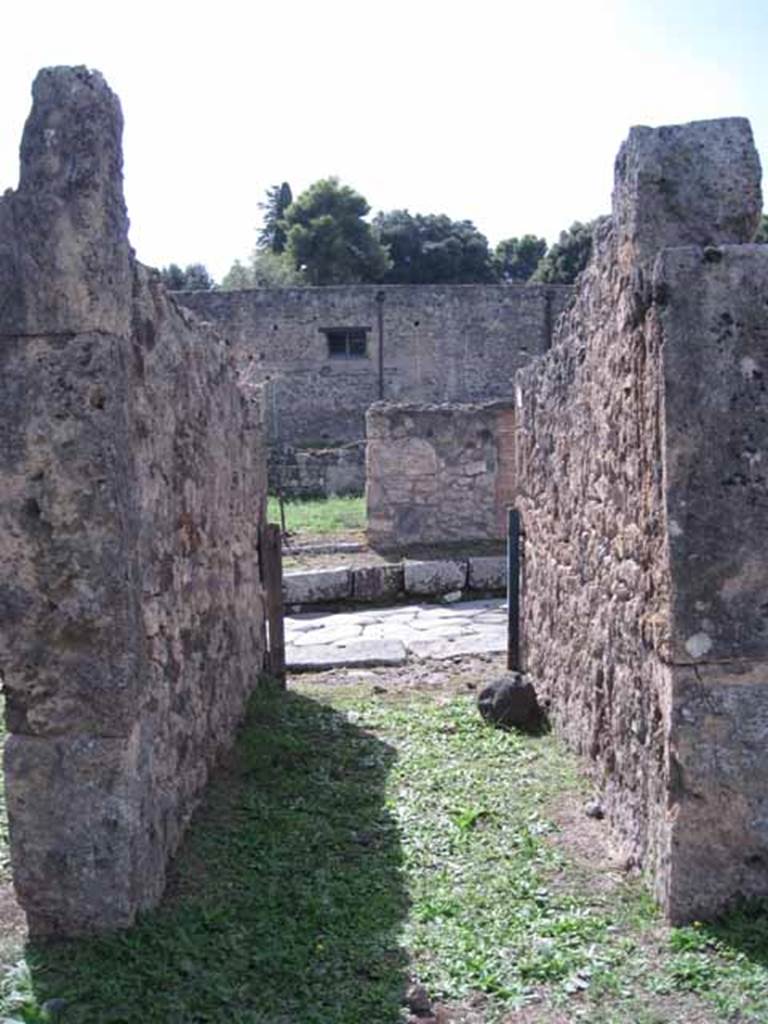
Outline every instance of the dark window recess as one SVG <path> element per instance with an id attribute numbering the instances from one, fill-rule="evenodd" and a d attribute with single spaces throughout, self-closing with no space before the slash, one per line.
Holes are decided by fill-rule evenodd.
<path id="1" fill-rule="evenodd" d="M 370 328 L 327 328 L 323 330 L 328 342 L 328 353 L 330 358 L 367 358 L 367 333 Z"/>

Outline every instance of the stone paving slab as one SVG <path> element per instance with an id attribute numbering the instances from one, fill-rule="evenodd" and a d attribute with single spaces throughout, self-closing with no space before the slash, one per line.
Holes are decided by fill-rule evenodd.
<path id="1" fill-rule="evenodd" d="M 484 654 L 501 653 L 506 650 L 507 640 L 506 629 L 484 635 L 460 635 L 453 637 L 442 636 L 437 638 L 417 641 L 408 645 L 408 652 L 416 657 L 425 658 L 444 659 L 454 657 Z"/>
<path id="2" fill-rule="evenodd" d="M 506 604 L 501 598 L 463 602 L 449 606 L 423 604 L 337 613 L 287 616 L 285 621 L 287 666 L 292 671 L 315 671 L 337 667 L 365 667 L 402 664 L 409 658 L 427 658 L 442 659 L 460 656 L 505 652 L 507 642 L 507 621 Z"/>
<path id="3" fill-rule="evenodd" d="M 286 659 L 288 669 L 295 672 L 308 671 L 321 671 L 327 669 L 341 667 L 355 667 L 396 666 L 404 664 L 407 658 L 407 652 L 403 643 L 397 640 L 387 639 L 378 640 L 370 639 L 351 642 L 348 647 L 332 644 L 319 644 L 296 647 L 288 645 Z"/>

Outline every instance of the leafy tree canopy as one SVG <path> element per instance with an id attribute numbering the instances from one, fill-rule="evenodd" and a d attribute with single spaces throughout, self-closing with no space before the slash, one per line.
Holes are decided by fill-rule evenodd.
<path id="1" fill-rule="evenodd" d="M 568 230 L 561 232 L 558 240 L 540 261 L 532 280 L 538 282 L 571 284 L 588 264 L 592 249 L 594 232 L 602 218 L 598 218 L 586 224 L 578 221 L 574 222 Z"/>
<path id="2" fill-rule="evenodd" d="M 190 264 L 183 270 L 177 265 L 173 263 L 160 270 L 161 279 L 168 290 L 212 290 L 216 284 L 204 265 L 200 263 Z"/>
<path id="3" fill-rule="evenodd" d="M 253 280 L 253 275 L 251 267 L 243 264 L 239 259 L 234 261 L 228 272 L 223 276 L 220 288 L 225 291 L 246 289 L 254 287 Z"/>
<path id="4" fill-rule="evenodd" d="M 547 249 L 547 244 L 546 240 L 527 233 L 521 239 L 516 237 L 500 241 L 497 245 L 494 254 L 494 263 L 498 279 L 503 282 L 526 282 L 532 277 Z"/>
<path id="5" fill-rule="evenodd" d="M 383 280 L 393 283 L 460 283 L 489 282 L 497 279 L 487 240 L 470 221 L 454 221 L 446 215 L 411 215 L 406 209 L 379 213 L 374 220 L 374 227 L 382 244 L 388 248 L 392 265 Z"/>
<path id="6" fill-rule="evenodd" d="M 374 282 L 382 279 L 389 265 L 387 252 L 374 235 L 370 225 L 363 219 L 369 212 L 368 203 L 361 195 L 334 177 L 315 182 L 285 210 L 284 221 L 287 232 L 286 256 L 294 269 L 302 271 L 307 284 L 316 285 Z"/>
<path id="7" fill-rule="evenodd" d="M 221 282 L 221 290 L 238 290 L 254 288 L 273 288 L 299 286 L 305 283 L 303 276 L 300 271 L 295 270 L 284 255 L 265 251 L 260 251 L 256 248 L 248 265 L 236 260 Z"/>
<path id="8" fill-rule="evenodd" d="M 758 243 L 764 244 L 768 243 L 768 215 L 763 214 L 761 218 L 761 223 L 756 235 L 754 241 Z"/>
<path id="9" fill-rule="evenodd" d="M 285 251 L 287 239 L 285 225 L 283 219 L 286 211 L 293 201 L 292 192 L 290 186 L 287 182 L 267 188 L 265 200 L 258 204 L 263 213 L 263 223 L 257 237 L 256 248 L 261 251 L 279 254 Z"/>

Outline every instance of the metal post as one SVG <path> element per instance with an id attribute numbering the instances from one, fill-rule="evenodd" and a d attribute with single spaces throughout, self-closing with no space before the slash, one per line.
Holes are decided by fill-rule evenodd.
<path id="1" fill-rule="evenodd" d="M 509 671 L 521 672 L 520 637 L 520 563 L 521 549 L 520 512 L 515 509 L 508 509 L 507 555 L 507 578 L 508 626 L 507 667 Z"/>
<path id="2" fill-rule="evenodd" d="M 378 291 L 375 296 L 377 305 L 378 348 L 378 396 L 379 400 L 383 400 L 384 396 L 384 325 L 383 310 L 385 298 L 385 291 Z"/>

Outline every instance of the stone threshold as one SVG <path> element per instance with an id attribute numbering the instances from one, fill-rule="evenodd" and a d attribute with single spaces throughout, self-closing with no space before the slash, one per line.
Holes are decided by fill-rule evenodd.
<path id="1" fill-rule="evenodd" d="M 423 561 L 406 559 L 400 562 L 354 568 L 346 567 L 299 572 L 287 572 L 283 579 L 283 593 L 286 610 L 295 612 L 310 606 L 332 606 L 340 604 L 394 603 L 407 598 L 438 598 L 450 602 L 481 594 L 503 594 L 506 590 L 506 557 L 498 555 Z"/>

